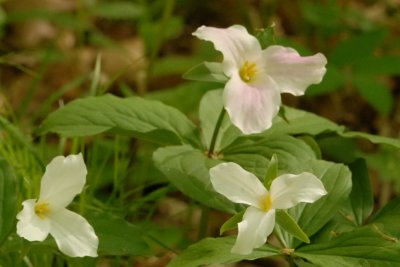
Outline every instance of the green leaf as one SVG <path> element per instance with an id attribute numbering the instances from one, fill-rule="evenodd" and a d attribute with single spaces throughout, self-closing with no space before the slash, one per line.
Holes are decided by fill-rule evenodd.
<path id="1" fill-rule="evenodd" d="M 399 225 L 400 217 L 400 197 L 396 198 L 390 202 L 380 210 L 378 212 L 370 221 L 371 224 L 375 224 L 382 227 L 384 232 L 398 237 L 400 234 L 400 229 Z"/>
<path id="2" fill-rule="evenodd" d="M 210 146 L 210 145 L 217 121 L 223 108 L 222 99 L 223 90 L 214 90 L 206 93 L 203 97 L 200 103 L 199 114 L 200 122 L 201 126 L 201 130 L 207 150 Z M 217 152 L 231 143 L 241 134 L 240 130 L 233 125 L 230 120 L 228 114 L 225 113 L 223 120 L 220 127 L 214 149 Z"/>
<path id="3" fill-rule="evenodd" d="M 349 165 L 352 175 L 352 179 L 353 189 L 351 192 L 349 200 L 351 209 L 351 215 L 354 219 L 356 225 L 361 226 L 364 222 L 369 216 L 372 212 L 374 203 L 373 199 L 373 195 L 371 187 L 371 183 L 369 178 L 367 166 L 365 160 L 359 159 Z"/>
<path id="4" fill-rule="evenodd" d="M 199 64 L 190 69 L 185 73 L 184 72 L 183 76 L 184 79 L 197 81 L 212 82 L 225 83 L 228 79 L 223 73 L 222 71 L 222 67 L 220 63 L 207 62 L 203 62 Z"/>
<path id="5" fill-rule="evenodd" d="M 338 90 L 342 88 L 342 86 L 345 82 L 345 77 L 343 74 L 343 72 L 333 65 L 329 63 L 328 62 L 327 69 L 327 70 L 321 83 L 313 85 L 312 85 L 308 88 L 306 92 L 306 96 L 316 96 L 331 93 Z"/>
<path id="6" fill-rule="evenodd" d="M 305 142 L 314 152 L 318 160 L 322 158 L 322 153 L 318 143 L 317 142 L 312 136 L 308 135 L 301 135 L 303 136 L 299 136 L 298 138 Z"/>
<path id="7" fill-rule="evenodd" d="M 349 138 L 353 138 L 364 139 L 369 141 L 374 144 L 382 144 L 389 145 L 393 146 L 397 148 L 400 148 L 400 139 L 397 139 L 384 136 L 375 135 L 367 133 L 354 131 L 347 131 L 343 132 L 339 132 L 338 134 L 343 137 Z"/>
<path id="8" fill-rule="evenodd" d="M 230 218 L 220 227 L 220 231 L 219 234 L 221 235 L 225 232 L 229 230 L 231 230 L 237 227 L 237 225 L 241 220 L 242 222 L 243 215 L 245 211 L 244 209 L 242 212 L 236 214 Z"/>
<path id="9" fill-rule="evenodd" d="M 385 31 L 379 30 L 366 33 L 360 35 L 352 36 L 342 42 L 343 43 L 338 44 L 330 56 L 330 62 L 338 66 L 342 66 L 352 64 L 357 60 L 362 59 L 371 55 L 375 48 L 376 48 L 383 42 L 385 35 Z"/>
<path id="10" fill-rule="evenodd" d="M 278 171 L 288 173 L 286 172 L 296 173 L 304 169 L 304 162 L 315 159 L 315 155 L 312 149 L 302 141 L 291 136 L 285 135 L 267 135 L 263 137 L 253 136 L 240 137 L 229 146 L 222 150 L 223 160 L 236 162 L 240 164 L 237 160 L 249 158 L 249 162 L 248 167 L 251 167 L 252 156 L 256 155 L 264 159 L 265 165 L 260 168 L 262 166 L 255 165 L 253 166 L 259 168 L 249 169 L 242 165 L 244 168 L 253 173 L 262 180 L 264 180 L 268 164 L 273 155 L 276 154 L 279 161 Z"/>
<path id="11" fill-rule="evenodd" d="M 338 237 L 329 242 L 301 247 L 293 254 L 296 256 L 301 257 L 319 266 L 330 267 L 335 267 L 339 266 L 348 267 L 360 266 L 379 267 L 385 266 L 390 267 L 400 266 L 400 244 L 386 239 L 376 228 L 372 226 L 363 227 L 347 233 L 344 233 Z"/>
<path id="12" fill-rule="evenodd" d="M 185 114 L 197 114 L 198 110 L 199 104 L 204 94 L 209 90 L 215 88 L 215 84 L 195 82 L 187 82 L 175 87 L 149 92 L 146 95 L 146 99 L 162 101 L 165 104 L 173 107 L 179 110 Z"/>
<path id="13" fill-rule="evenodd" d="M 318 137 L 318 144 L 324 155 L 333 161 L 345 163 L 350 163 L 360 157 L 359 152 L 359 147 L 357 144 L 356 140 L 336 135 L 325 135 L 327 136 Z"/>
<path id="14" fill-rule="evenodd" d="M 390 113 L 393 108 L 394 100 L 389 87 L 383 83 L 374 78 L 370 76 L 364 75 L 357 75 L 354 79 L 354 84 L 356 88 L 363 98 L 376 110 L 382 114 L 387 115 Z"/>
<path id="15" fill-rule="evenodd" d="M 344 126 L 338 125 L 329 120 L 312 113 L 297 109 L 285 107 L 285 114 L 289 122 L 287 122 L 283 119 L 277 116 L 274 120 L 273 126 L 265 132 L 253 136 L 265 136 L 285 134 L 298 135 L 300 134 L 317 135 L 325 133 L 335 133 L 346 138 L 352 138 L 365 139 L 375 144 L 386 144 L 400 148 L 400 140 L 398 139 L 388 137 L 353 131 L 348 131 Z"/>
<path id="16" fill-rule="evenodd" d="M 351 173 L 345 165 L 341 164 L 337 164 L 320 160 L 316 160 L 312 161 L 303 161 L 303 171 L 307 171 L 312 173 L 321 179 L 328 194 L 313 203 L 301 203 L 288 210 L 288 213 L 295 219 L 302 230 L 310 237 L 321 229 L 324 225 L 328 223 L 348 197 L 351 190 Z M 300 244 L 298 240 L 293 240 L 292 236 L 282 233 L 289 247 L 296 247 Z"/>
<path id="17" fill-rule="evenodd" d="M 276 213 L 276 223 L 284 230 L 290 234 L 294 236 L 300 240 L 307 243 L 311 243 L 308 237 L 296 222 L 286 211 L 282 210 L 277 210 Z"/>
<path id="18" fill-rule="evenodd" d="M 147 100 L 139 97 L 121 98 L 110 95 L 96 97 L 90 97 L 83 99 L 76 100 L 57 110 L 48 116 L 40 127 L 38 132 L 41 134 L 52 132 L 68 137 L 86 136 L 93 135 L 105 132 L 110 132 L 126 134 L 154 142 L 159 143 L 181 144 L 182 143 L 196 143 L 195 133 L 196 128 L 180 111 L 156 101 Z"/>
<path id="19" fill-rule="evenodd" d="M 132 2 L 128 1 L 116 1 L 112 2 L 99 2 L 94 5 L 90 8 L 88 10 L 93 13 L 94 16 L 96 16 L 108 19 L 135 19 L 140 17 L 145 14 L 145 10 L 142 6 Z"/>
<path id="20" fill-rule="evenodd" d="M 269 163 L 269 159 L 263 155 L 247 153 L 229 154 L 220 153 L 220 158 L 227 162 L 234 162 L 238 164 L 246 170 L 255 174 L 262 182 L 265 177 L 266 170 Z"/>
<path id="21" fill-rule="evenodd" d="M 222 238 L 206 238 L 197 243 L 192 245 L 170 263 L 167 267 L 196 267 L 211 264 L 226 264 L 236 262 L 242 260 L 251 260 L 279 255 L 280 253 L 278 249 L 267 244 L 259 248 L 254 250 L 251 254 L 247 255 L 233 254 L 230 251 L 234 244 L 235 240 L 233 237 L 224 237 Z"/>
<path id="22" fill-rule="evenodd" d="M 166 55 L 160 58 L 157 58 L 152 68 L 152 75 L 155 76 L 178 75 L 180 75 L 185 72 L 189 69 L 194 65 L 198 64 L 198 62 L 202 60 L 197 56 L 191 56 L 171 55 Z"/>
<path id="23" fill-rule="evenodd" d="M 354 66 L 355 70 L 355 73 L 370 75 L 400 75 L 400 58 L 395 56 L 384 56 L 382 57 L 367 57 L 356 62 Z"/>
<path id="24" fill-rule="evenodd" d="M 272 24 L 272 25 L 266 28 L 260 29 L 256 29 L 255 36 L 258 40 L 263 50 L 264 49 L 268 47 L 268 46 L 276 44 L 275 35 L 275 24 Z"/>
<path id="25" fill-rule="evenodd" d="M 273 155 L 269 163 L 266 173 L 264 181 L 264 185 L 268 190 L 270 187 L 272 182 L 278 175 L 278 159 L 275 153 Z"/>
<path id="26" fill-rule="evenodd" d="M 0 245 L 5 240 L 12 230 L 15 224 L 17 208 L 16 178 L 9 165 L 4 159 L 0 158 Z"/>
<path id="27" fill-rule="evenodd" d="M 155 151 L 153 155 L 153 159 L 157 168 L 165 175 L 168 180 L 184 194 L 193 199 L 207 206 L 231 213 L 236 213 L 237 206 L 221 195 L 215 192 L 210 182 L 209 169 L 210 168 L 219 163 L 219 161 L 208 158 L 203 151 L 197 150 L 189 146 L 169 146 L 171 147 L 160 148 Z"/>
<path id="28" fill-rule="evenodd" d="M 145 236 L 142 229 L 122 219 L 106 213 L 92 213 L 84 216 L 94 228 L 99 240 L 99 246 L 98 251 L 100 255 L 120 255 L 143 256 L 147 256 L 151 255 L 149 247 L 144 239 Z"/>
<path id="29" fill-rule="evenodd" d="M 288 122 L 278 116 L 274 118 L 273 126 L 269 129 L 260 135 L 290 134 L 302 134 L 317 135 L 322 133 L 331 132 L 340 132 L 344 131 L 345 127 L 344 126 L 340 126 L 329 120 L 315 114 L 301 110 L 287 107 L 285 107 L 285 114 Z"/>

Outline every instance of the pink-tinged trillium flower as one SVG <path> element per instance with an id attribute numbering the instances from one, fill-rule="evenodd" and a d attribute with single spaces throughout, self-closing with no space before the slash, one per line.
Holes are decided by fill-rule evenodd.
<path id="1" fill-rule="evenodd" d="M 215 190 L 233 202 L 250 205 L 246 210 L 243 216 L 243 220 L 238 224 L 238 234 L 236 242 L 231 251 L 232 253 L 243 254 L 247 254 L 251 253 L 253 249 L 262 246 L 266 241 L 268 236 L 272 233 L 275 223 L 275 209 L 287 209 L 293 207 L 301 202 L 312 203 L 327 194 L 327 193 L 321 181 L 311 173 L 305 172 L 297 175 L 289 174 L 282 175 L 273 180 L 269 192 L 255 175 L 244 170 L 237 163 L 222 163 L 210 169 L 211 181 Z"/>
<path id="2" fill-rule="evenodd" d="M 82 155 L 70 155 L 66 157 L 60 156 L 55 157 L 47 166 L 41 181 L 40 194 L 38 200 L 34 199 L 28 199 L 23 202 L 23 209 L 17 216 L 18 221 L 17 226 L 17 234 L 22 237 L 30 241 L 43 241 L 50 234 L 53 236 L 60 250 L 65 254 L 72 257 L 81 257 L 86 256 L 97 257 L 98 239 L 91 225 L 80 215 L 67 209 L 66 206 L 71 203 L 74 197 L 81 192 L 85 183 L 87 171 Z"/>
<path id="3" fill-rule="evenodd" d="M 222 52 L 223 58 L 221 65 L 214 63 L 205 63 L 215 77 L 221 77 L 221 73 L 229 78 L 224 88 L 223 102 L 232 122 L 236 126 L 245 134 L 259 133 L 271 127 L 273 119 L 279 111 L 281 100 L 280 93 L 289 93 L 297 96 L 303 95 L 308 85 L 320 83 L 326 71 L 325 66 L 327 62 L 325 56 L 319 53 L 312 56 L 302 57 L 294 49 L 276 45 L 272 45 L 263 50 L 255 37 L 249 34 L 243 26 L 235 25 L 228 28 L 220 28 L 201 26 L 192 34 L 200 39 L 212 42 L 216 50 Z"/>

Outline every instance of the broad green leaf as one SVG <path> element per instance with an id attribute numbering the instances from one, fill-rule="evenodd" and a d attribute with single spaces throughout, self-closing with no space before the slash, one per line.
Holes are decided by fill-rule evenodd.
<path id="1" fill-rule="evenodd" d="M 226 264 L 244 260 L 251 260 L 279 255 L 280 253 L 278 249 L 267 244 L 259 248 L 254 250 L 251 254 L 247 255 L 233 254 L 230 251 L 233 246 L 235 241 L 235 237 L 225 237 L 221 238 L 206 238 L 197 243 L 190 246 L 170 263 L 167 267 L 196 267 L 211 264 Z"/>
<path id="2" fill-rule="evenodd" d="M 363 98 L 376 110 L 382 114 L 387 115 L 390 113 L 393 108 L 394 100 L 389 87 L 383 83 L 372 77 L 364 75 L 357 75 L 354 79 L 354 84 L 356 88 Z"/>
<path id="3" fill-rule="evenodd" d="M 345 82 L 345 77 L 343 74 L 343 72 L 333 65 L 329 63 L 328 62 L 327 70 L 326 74 L 325 74 L 321 83 L 312 85 L 307 89 L 306 94 L 308 96 L 316 96 L 330 93 L 338 90 L 342 88 L 342 86 Z"/>
<path id="4" fill-rule="evenodd" d="M 315 160 L 313 161 L 303 161 L 304 166 L 302 171 L 307 171 L 312 173 L 321 179 L 328 194 L 324 196 L 314 203 L 301 203 L 288 210 L 289 214 L 295 219 L 302 230 L 310 237 L 322 228 L 326 224 L 327 224 L 340 208 L 349 195 L 351 190 L 351 173 L 345 165 L 341 164 L 337 164 L 320 160 Z M 288 235 L 284 235 L 287 244 L 291 247 L 297 247 L 300 243 Z"/>
<path id="5" fill-rule="evenodd" d="M 371 75 L 400 75 L 400 58 L 396 56 L 384 56 L 382 57 L 367 57 L 356 62 L 354 66 L 356 74 L 357 73 Z"/>
<path id="6" fill-rule="evenodd" d="M 400 197 L 396 198 L 390 202 L 380 210 L 378 212 L 370 221 L 370 223 L 375 224 L 382 228 L 383 232 L 388 234 L 389 235 L 394 235 L 399 238 L 400 234 L 400 229 L 399 225 L 400 219 Z"/>
<path id="7" fill-rule="evenodd" d="M 183 78 L 189 80 L 208 82 L 213 82 L 224 83 L 229 79 L 222 73 L 222 68 L 220 63 L 207 62 L 203 62 L 193 67 L 183 74 Z"/>
<path id="8" fill-rule="evenodd" d="M 85 216 L 94 229 L 99 239 L 99 246 L 98 251 L 100 255 L 120 255 L 143 256 L 147 256 L 151 254 L 149 247 L 144 239 L 145 235 L 142 229 L 122 219 L 106 213 L 92 213 Z"/>
<path id="9" fill-rule="evenodd" d="M 170 88 L 165 88 L 165 90 L 159 90 L 146 93 L 146 99 L 155 100 L 160 101 L 169 106 L 171 106 L 179 110 L 185 114 L 197 114 L 200 101 L 203 96 L 208 90 L 216 88 L 214 84 L 201 82 L 187 82 L 178 86 Z"/>
<path id="10" fill-rule="evenodd" d="M 348 138 L 353 138 L 364 139 L 369 141 L 374 144 L 380 144 L 389 145 L 393 146 L 397 148 L 400 148 L 400 139 L 392 138 L 384 136 L 370 134 L 368 133 L 353 131 L 347 131 L 343 132 L 339 132 L 338 134 L 343 137 Z"/>
<path id="11" fill-rule="evenodd" d="M 277 210 L 276 213 L 276 223 L 284 230 L 290 234 L 294 236 L 300 240 L 307 243 L 311 243 L 308 237 L 303 231 L 293 218 L 285 211 L 283 210 Z"/>
<path id="12" fill-rule="evenodd" d="M 320 148 L 318 143 L 317 142 L 312 136 L 308 135 L 301 135 L 303 136 L 298 136 L 298 138 L 305 142 L 305 143 L 309 145 L 309 146 L 314 152 L 317 159 L 322 159 L 322 155 L 321 148 Z"/>
<path id="13" fill-rule="evenodd" d="M 0 158 L 0 245 L 4 240 L 10 233 L 14 226 L 16 218 L 17 207 L 16 178 L 9 165 L 4 159 Z"/>
<path id="14" fill-rule="evenodd" d="M 266 28 L 262 29 L 256 29 L 255 36 L 259 42 L 263 50 L 264 49 L 268 47 L 268 46 L 276 44 L 275 35 L 275 26 L 273 23 L 272 25 Z"/>
<path id="15" fill-rule="evenodd" d="M 147 100 L 139 97 L 121 98 L 110 95 L 95 97 L 90 97 L 83 99 L 76 100 L 50 114 L 45 120 L 38 130 L 40 134 L 51 132 L 57 133 L 63 136 L 72 137 L 93 135 L 109 131 L 119 133 L 126 134 L 158 143 L 167 143 L 178 144 L 192 142 L 194 144 L 196 128 L 184 115 L 177 110 L 173 108 L 156 101 Z"/>
<path id="16" fill-rule="evenodd" d="M 347 130 L 344 126 L 338 125 L 329 120 L 312 113 L 297 109 L 285 107 L 285 114 L 288 120 L 288 122 L 277 116 L 274 120 L 273 126 L 265 132 L 254 136 L 266 136 L 280 134 L 293 134 L 297 135 L 302 134 L 317 135 L 325 133 L 335 133 L 346 138 L 352 138 L 365 139 L 375 144 L 386 144 L 400 148 L 400 140 L 393 138 L 365 133 Z"/>
<path id="17" fill-rule="evenodd" d="M 348 214 L 353 218 L 356 225 L 361 226 L 364 222 L 369 216 L 372 212 L 374 203 L 373 199 L 373 195 L 371 187 L 371 183 L 369 178 L 368 171 L 365 160 L 359 159 L 349 165 L 352 175 L 352 181 L 353 189 L 350 194 L 349 203 L 351 211 L 351 214 Z"/>
<path id="18" fill-rule="evenodd" d="M 285 107 L 285 114 L 288 122 L 278 116 L 274 119 L 272 127 L 260 135 L 291 134 L 302 134 L 317 135 L 322 133 L 331 132 L 340 132 L 344 131 L 345 127 L 344 126 L 340 126 L 329 120 L 315 114 L 301 110 L 287 107 Z"/>
<path id="19" fill-rule="evenodd" d="M 273 155 L 269 163 L 266 173 L 264 181 L 264 185 L 268 190 L 270 187 L 272 182 L 278 175 L 278 158 L 275 153 Z"/>
<path id="20" fill-rule="evenodd" d="M 157 21 L 151 20 L 143 20 L 139 25 L 139 34 L 145 43 L 146 51 L 149 55 L 155 56 L 159 51 L 160 46 L 164 41 L 178 37 L 182 33 L 184 24 L 183 18 L 180 16 L 169 16 L 168 20 L 161 20 Z"/>
<path id="21" fill-rule="evenodd" d="M 305 259 L 319 266 L 330 267 L 335 267 L 339 266 L 348 267 L 360 266 L 377 267 L 393 267 L 400 266 L 400 243 L 389 240 L 383 235 L 373 226 L 369 226 L 367 227 L 363 227 L 347 233 L 344 233 L 338 237 L 329 242 L 318 244 L 304 246 L 298 249 L 294 254 L 294 255 Z"/>
<path id="22" fill-rule="evenodd" d="M 188 146 L 169 146 L 171 147 L 160 148 L 155 151 L 153 155 L 153 159 L 157 168 L 165 175 L 168 180 L 184 194 L 193 199 L 207 206 L 232 213 L 236 213 L 237 209 L 233 203 L 221 195 L 215 192 L 210 181 L 209 168 L 210 168 L 219 163 L 219 161 L 206 157 L 205 153 Z"/>
<path id="23" fill-rule="evenodd" d="M 234 162 L 238 164 L 244 168 L 246 170 L 255 174 L 262 182 L 265 177 L 266 170 L 269 163 L 269 159 L 265 156 L 254 153 L 255 154 L 240 153 L 232 155 L 230 154 L 223 154 L 223 153 L 219 155 L 221 159 L 227 162 Z"/>
<path id="24" fill-rule="evenodd" d="M 342 42 L 343 43 L 338 44 L 330 56 L 330 61 L 338 66 L 342 66 L 346 65 L 351 64 L 358 60 L 369 56 L 373 51 L 376 48 L 381 44 L 384 39 L 385 35 L 385 31 L 379 30 L 368 32 L 360 35 L 352 36 Z"/>
<path id="25" fill-rule="evenodd" d="M 252 156 L 256 155 L 259 157 L 263 157 L 266 164 L 260 169 L 256 170 L 246 169 L 249 171 L 257 175 L 262 180 L 264 180 L 269 161 L 275 153 L 279 161 L 278 168 L 280 172 L 298 172 L 304 169 L 304 162 L 315 159 L 315 155 L 312 149 L 302 141 L 291 136 L 285 135 L 273 135 L 269 136 L 267 135 L 264 137 L 254 136 L 240 137 L 222 151 L 224 161 L 237 161 L 237 159 L 244 159 L 249 158 L 250 162 Z"/>
<path id="26" fill-rule="evenodd" d="M 154 63 L 152 70 L 152 75 L 155 76 L 178 75 L 180 75 L 185 72 L 193 66 L 197 64 L 201 59 L 197 56 L 190 56 L 172 55 L 168 55 L 157 59 Z"/>
<path id="27" fill-rule="evenodd" d="M 229 230 L 235 229 L 240 221 L 242 221 L 243 215 L 245 211 L 244 209 L 243 211 L 234 215 L 225 222 L 220 228 L 220 233 L 218 234 L 222 235 L 225 232 Z"/>
<path id="28" fill-rule="evenodd" d="M 367 160 L 368 166 L 370 169 L 377 173 L 377 176 L 383 181 L 387 182 L 391 184 L 391 188 L 398 194 L 400 191 L 400 180 L 398 175 L 400 172 L 400 149 L 392 146 L 382 145 L 373 153 L 367 152 L 361 155 Z"/>
<path id="29" fill-rule="evenodd" d="M 317 30 L 321 30 L 323 32 L 320 34 L 327 32 L 327 33 L 336 32 L 337 28 L 339 28 L 341 24 L 342 11 L 339 5 L 332 1 L 327 3 L 317 2 L 301 1 L 301 10 L 305 20 L 315 25 L 319 26 L 314 28 Z"/>
<path id="30" fill-rule="evenodd" d="M 210 148 L 210 144 L 215 130 L 216 124 L 223 109 L 222 98 L 223 90 L 214 90 L 206 93 L 203 97 L 200 103 L 199 114 L 200 121 L 201 125 L 201 130 L 205 144 L 206 148 Z M 218 152 L 223 148 L 233 142 L 237 137 L 241 135 L 240 130 L 233 125 L 230 120 L 228 115 L 224 110 L 222 122 L 219 129 L 217 138 L 215 144 L 214 151 Z"/>
<path id="31" fill-rule="evenodd" d="M 349 138 L 345 138 L 341 136 L 335 135 L 325 135 L 327 136 L 318 137 L 317 141 L 320 148 L 325 157 L 329 157 L 333 161 L 345 163 L 350 163 L 360 157 L 359 152 L 359 148 L 357 144 L 356 140 Z"/>

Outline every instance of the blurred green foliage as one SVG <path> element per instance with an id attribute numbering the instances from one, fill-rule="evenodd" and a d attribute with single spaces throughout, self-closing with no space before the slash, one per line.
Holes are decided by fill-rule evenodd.
<path id="1" fill-rule="evenodd" d="M 398 101 L 400 92 L 400 44 L 399 39 L 400 7 L 393 1 L 379 1 L 359 0 L 345 1 L 325 0 L 321 1 L 307 0 L 282 1 L 278 0 L 193 1 L 183 0 L 92 0 L 68 1 L 22 0 L 0 1 L 0 72 L 0 107 L 2 139 L 1 154 L 20 172 L 15 174 L 22 181 L 18 188 L 26 197 L 36 195 L 39 188 L 29 189 L 33 183 L 39 185 L 40 170 L 55 153 L 84 151 L 87 155 L 89 172 L 88 180 L 91 185 L 79 200 L 91 199 L 89 206 L 82 209 L 93 212 L 103 209 L 131 222 L 141 221 L 151 235 L 146 237 L 154 250 L 173 247 L 183 248 L 192 234 L 192 225 L 181 227 L 154 224 L 151 219 L 157 212 L 154 204 L 171 194 L 178 194 L 153 164 L 151 156 L 158 146 L 144 141 L 132 140 L 125 137 L 104 135 L 89 138 L 57 139 L 53 136 L 37 137 L 35 132 L 37 124 L 50 112 L 72 99 L 102 94 L 108 92 L 123 96 L 141 95 L 148 99 L 161 101 L 185 113 L 198 125 L 200 99 L 207 91 L 221 88 L 221 84 L 186 81 L 181 78 L 182 73 L 205 60 L 213 61 L 221 57 L 208 43 L 196 41 L 190 34 L 201 25 L 225 27 L 235 24 L 243 24 L 253 33 L 264 33 L 261 37 L 265 45 L 273 43 L 295 47 L 303 56 L 323 52 L 328 58 L 327 74 L 321 84 L 311 86 L 307 92 L 308 98 L 295 104 L 309 110 L 325 108 L 333 119 L 349 116 L 344 110 L 342 115 L 335 114 L 343 106 L 361 106 L 353 116 L 355 122 L 353 126 L 398 138 L 400 129 Z M 397 174 L 399 154 L 397 149 L 384 146 L 378 147 L 360 146 L 352 139 L 320 132 L 318 140 L 323 156 L 347 163 L 362 155 L 384 183 L 395 183 L 394 192 L 400 192 L 400 178 Z M 166 219 L 189 218 L 198 206 L 190 201 L 187 210 L 177 214 L 164 214 Z M 274 24 L 275 39 L 260 30 Z M 363 109 L 371 109 L 372 119 L 363 117 Z M 320 99 L 328 99 L 329 106 L 318 105 Z M 137 233 L 133 225 L 124 225 L 130 231 Z M 131 42 L 124 44 L 132 39 L 141 45 L 133 47 Z M 318 130 L 319 120 L 309 131 Z M 35 179 L 25 179 L 30 173 Z M 126 260 L 117 259 L 116 264 Z M 350 104 L 346 99 L 349 95 L 351 99 Z M 110 194 L 112 185 L 116 189 Z M 113 53 L 111 59 L 105 56 Z M 39 20 L 42 24 L 34 27 Z"/>

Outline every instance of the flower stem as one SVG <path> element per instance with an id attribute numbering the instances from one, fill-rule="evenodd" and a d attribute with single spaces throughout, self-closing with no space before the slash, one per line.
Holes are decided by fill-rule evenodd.
<path id="1" fill-rule="evenodd" d="M 200 240 L 207 236 L 207 234 L 209 215 L 210 210 L 209 208 L 204 206 L 203 208 L 202 206 L 202 211 L 200 221 L 200 223 L 198 235 L 198 240 Z"/>
<path id="2" fill-rule="evenodd" d="M 208 150 L 207 156 L 210 157 L 214 152 L 216 142 L 218 135 L 223 119 L 226 112 L 224 108 L 223 107 L 220 113 L 214 129 L 211 141 L 210 146 Z"/>

